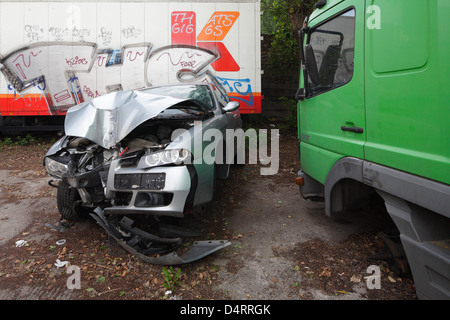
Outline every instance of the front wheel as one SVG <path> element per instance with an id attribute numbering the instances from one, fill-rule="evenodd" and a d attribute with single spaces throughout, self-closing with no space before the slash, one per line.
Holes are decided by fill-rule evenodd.
<path id="1" fill-rule="evenodd" d="M 72 187 L 65 181 L 60 181 L 57 191 L 57 207 L 59 212 L 61 216 L 61 220 L 64 220 L 74 222 L 78 220 L 86 218 L 89 214 L 90 210 L 81 206 L 81 198 L 77 189 Z"/>

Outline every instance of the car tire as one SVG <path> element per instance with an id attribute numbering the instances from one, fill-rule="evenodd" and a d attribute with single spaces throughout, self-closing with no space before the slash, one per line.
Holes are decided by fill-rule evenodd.
<path id="1" fill-rule="evenodd" d="M 60 181 L 57 191 L 57 207 L 59 212 L 61 216 L 61 220 L 65 220 L 74 222 L 78 220 L 83 219 L 87 217 L 90 211 L 86 208 L 79 206 L 81 198 L 77 189 L 72 187 L 65 181 Z"/>

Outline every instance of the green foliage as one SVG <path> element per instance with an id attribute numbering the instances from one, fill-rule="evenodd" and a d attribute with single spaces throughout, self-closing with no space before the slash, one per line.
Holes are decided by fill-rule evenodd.
<path id="1" fill-rule="evenodd" d="M 282 105 L 287 107 L 288 113 L 285 119 L 285 124 L 287 128 L 291 128 L 292 129 L 297 128 L 298 121 L 297 116 L 297 103 L 295 100 L 287 98 L 288 97 L 280 97 L 279 100 L 280 101 Z"/>
<path id="2" fill-rule="evenodd" d="M 273 0 L 263 0 L 261 3 L 263 13 L 261 17 L 261 34 L 266 35 L 273 35 L 276 29 L 276 23 L 275 19 L 271 13 L 270 14 L 269 7 L 270 5 Z"/>
<path id="3" fill-rule="evenodd" d="M 162 268 L 162 272 L 164 276 L 165 281 L 163 284 L 166 288 L 172 291 L 173 291 L 175 287 L 179 284 L 178 281 L 181 274 L 181 269 L 179 268 L 178 267 L 176 272 L 172 266 L 171 265 L 169 269 L 168 269 L 164 267 Z"/>
<path id="4" fill-rule="evenodd" d="M 14 139 L 10 137 L 5 137 L 2 142 L 2 140 L 0 140 L 0 144 L 6 145 L 9 146 L 17 145 L 18 146 L 23 146 L 38 143 L 38 141 L 36 138 L 29 134 L 28 134 L 24 137 L 20 136 L 16 136 L 15 139 Z"/>
<path id="5" fill-rule="evenodd" d="M 9 137 L 5 137 L 3 141 L 0 143 L 7 145 L 12 145 L 13 143 L 12 139 Z"/>
<path id="6" fill-rule="evenodd" d="M 280 73 L 291 72 L 298 69 L 299 63 L 299 54 L 300 50 L 299 45 L 298 32 L 302 25 L 304 18 L 311 10 L 316 0 L 263 0 L 261 6 L 264 13 L 262 20 L 263 31 L 267 31 L 274 36 L 270 52 L 270 59 L 271 69 Z"/>

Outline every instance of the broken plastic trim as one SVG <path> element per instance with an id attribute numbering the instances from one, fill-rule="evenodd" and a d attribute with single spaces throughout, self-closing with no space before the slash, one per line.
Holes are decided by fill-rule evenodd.
<path id="1" fill-rule="evenodd" d="M 197 241 L 180 257 L 175 252 L 171 252 L 163 256 L 152 257 L 145 255 L 149 253 L 153 254 L 175 250 L 181 243 L 181 238 L 170 239 L 157 237 L 137 228 L 132 227 L 131 219 L 121 220 L 120 226 L 125 226 L 130 235 L 125 235 L 121 232 L 115 226 L 108 222 L 101 208 L 96 208 L 91 215 L 97 222 L 101 226 L 127 251 L 145 262 L 157 265 L 176 265 L 190 263 L 207 256 L 232 244 L 228 240 L 201 241 Z M 143 248 L 142 243 L 150 240 L 150 244 L 148 248 Z M 141 246 L 136 244 L 141 243 Z"/>
<path id="2" fill-rule="evenodd" d="M 64 232 L 67 228 L 68 229 L 74 225 L 74 222 L 68 222 L 61 218 L 58 220 L 58 224 L 59 225 L 55 226 L 49 223 L 46 223 L 45 226 L 52 228 L 60 232 Z"/>

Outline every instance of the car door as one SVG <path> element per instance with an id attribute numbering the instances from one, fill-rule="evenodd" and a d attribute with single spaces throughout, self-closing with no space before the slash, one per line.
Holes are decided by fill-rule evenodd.
<path id="1" fill-rule="evenodd" d="M 225 154 L 225 144 L 227 129 L 236 129 L 242 126 L 239 111 L 229 112 L 224 112 L 223 109 L 230 100 L 225 94 L 221 92 L 213 85 L 211 85 L 211 98 L 214 102 L 215 106 L 213 110 L 214 115 L 201 123 L 201 139 L 198 131 L 194 130 L 194 152 L 196 155 L 194 161 L 194 166 L 196 170 L 198 178 L 198 185 L 194 204 L 196 205 L 208 202 L 212 200 L 214 187 L 214 181 L 216 177 L 223 178 L 228 177 L 229 165 L 226 161 Z M 197 148 L 201 144 L 201 150 Z M 217 166 L 215 159 L 217 158 Z"/>

